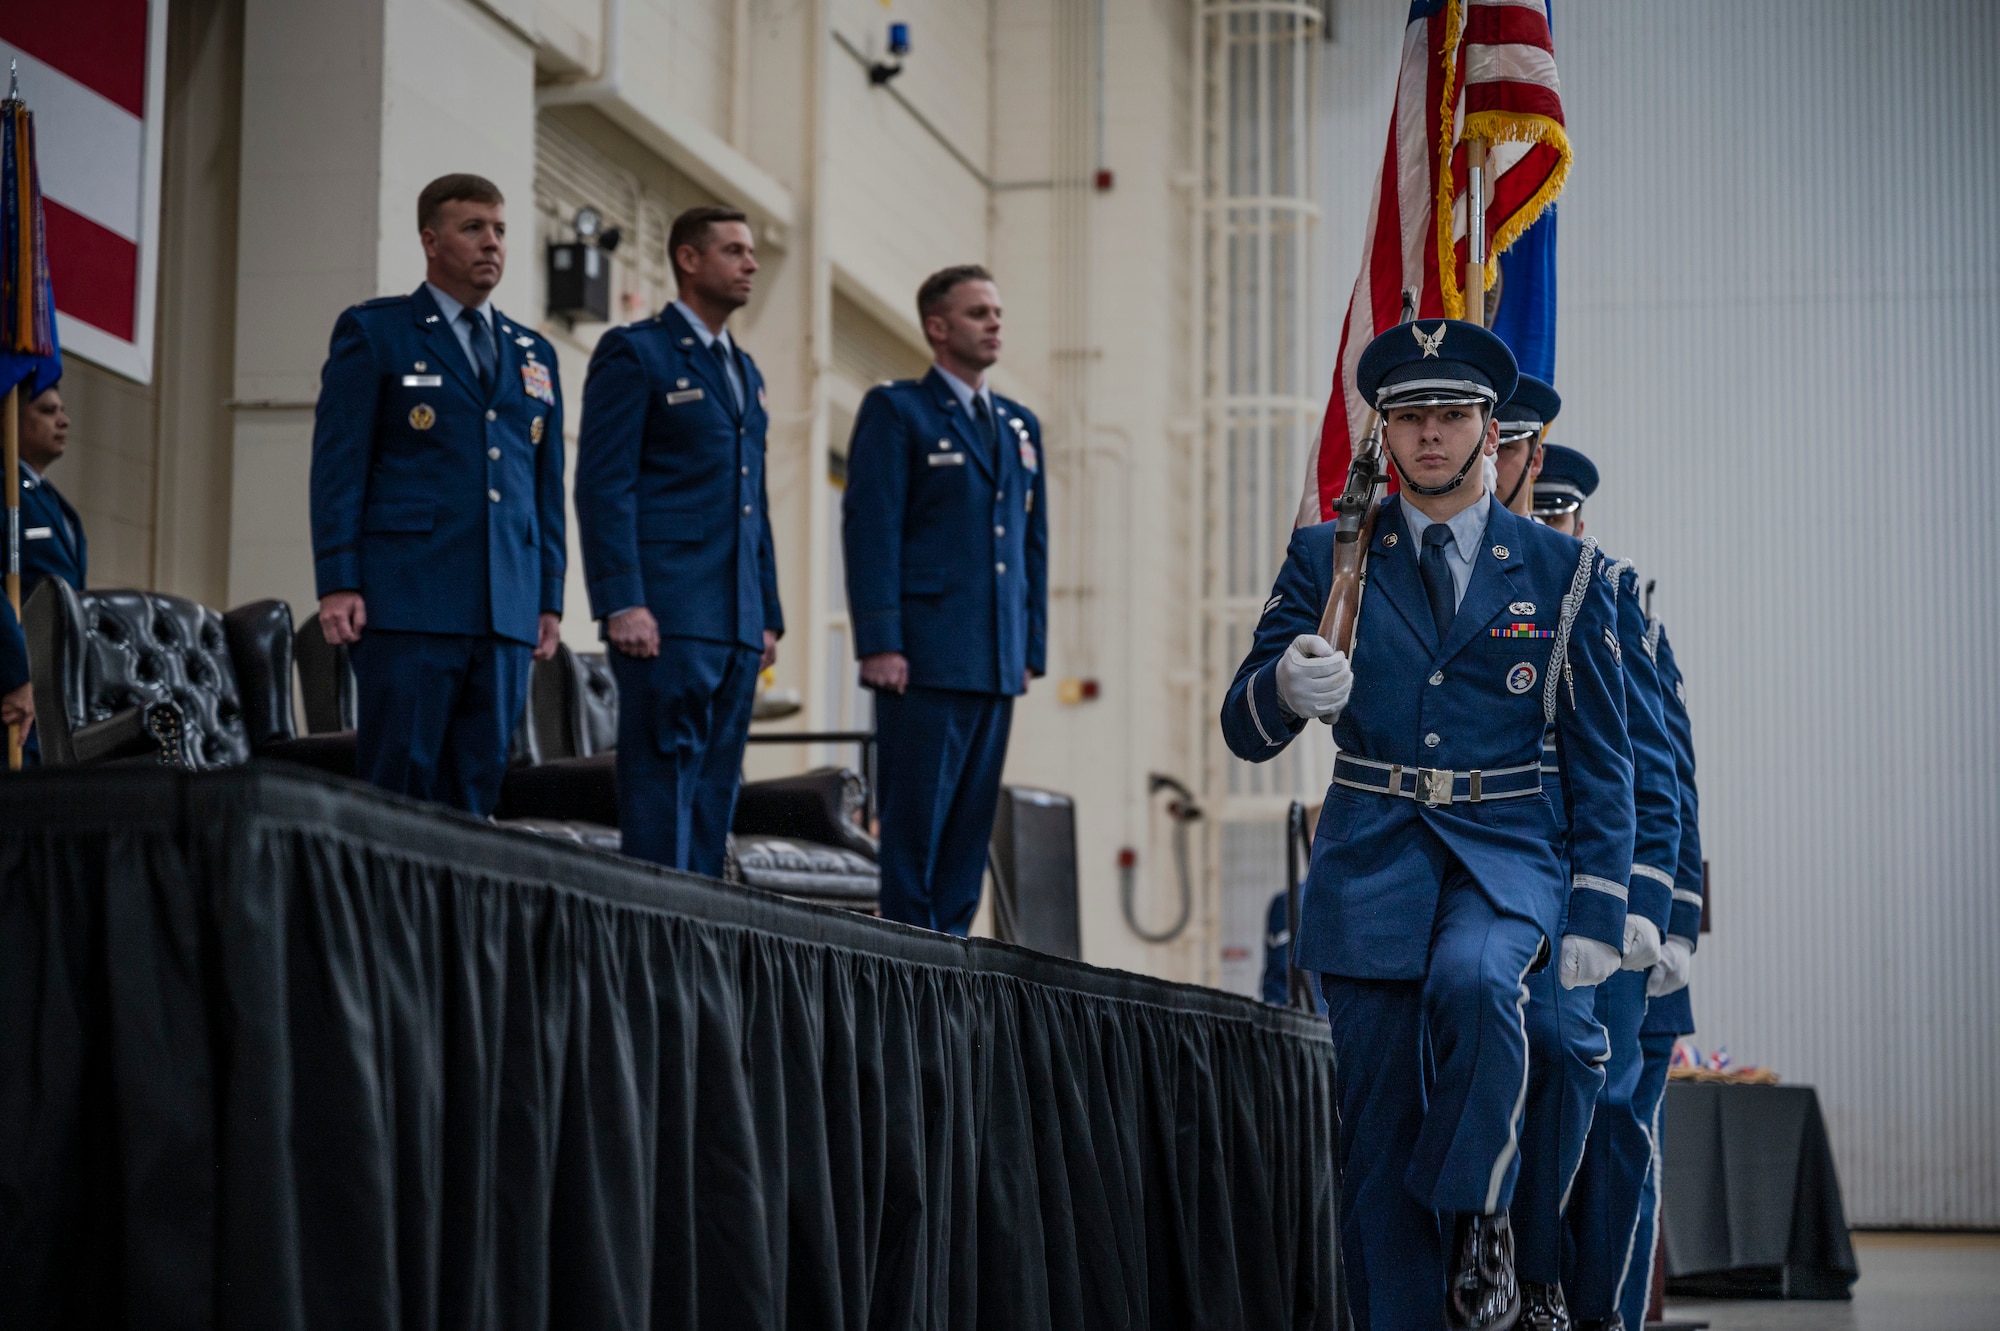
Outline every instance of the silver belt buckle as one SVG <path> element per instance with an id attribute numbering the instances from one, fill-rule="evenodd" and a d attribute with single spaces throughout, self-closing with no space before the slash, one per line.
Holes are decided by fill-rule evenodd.
<path id="1" fill-rule="evenodd" d="M 1454 778 L 1454 772 L 1450 769 L 1419 769 L 1419 776 L 1424 785 L 1424 796 L 1426 804 L 1432 808 L 1452 804 Z"/>

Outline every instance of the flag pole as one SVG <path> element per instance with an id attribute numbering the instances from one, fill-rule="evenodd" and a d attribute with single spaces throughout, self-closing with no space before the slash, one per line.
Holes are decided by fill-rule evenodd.
<path id="1" fill-rule="evenodd" d="M 1463 288 L 1465 295 L 1465 319 L 1484 327 L 1486 310 L 1486 228 L 1485 224 L 1487 143 L 1479 137 L 1465 140 L 1468 170 L 1467 187 L 1467 260 Z"/>
<path id="2" fill-rule="evenodd" d="M 6 528 L 5 592 L 19 623 L 21 607 L 20 584 L 20 541 L 19 414 L 20 388 L 18 384 L 6 391 L 0 406 L 0 441 L 4 441 Z M 23 737 L 18 725 L 10 724 L 8 728 L 8 770 L 14 772 L 21 771 L 23 762 Z"/>

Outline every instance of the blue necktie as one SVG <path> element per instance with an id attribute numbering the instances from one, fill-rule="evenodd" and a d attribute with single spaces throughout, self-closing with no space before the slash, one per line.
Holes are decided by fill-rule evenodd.
<path id="1" fill-rule="evenodd" d="M 975 416 L 981 438 L 988 450 L 989 461 L 997 468 L 999 464 L 999 448 L 997 426 L 988 407 L 986 399 L 983 395 L 975 395 L 973 401 Z"/>
<path id="2" fill-rule="evenodd" d="M 477 373 L 482 390 L 490 396 L 493 388 L 496 365 L 496 354 L 485 324 L 474 311 L 468 308 L 461 311 L 459 318 L 466 326 Z"/>
<path id="3" fill-rule="evenodd" d="M 718 363 L 726 389 L 738 415 L 742 412 L 744 404 L 731 371 L 729 350 L 718 338 L 710 343 L 710 351 Z"/>
<path id="4" fill-rule="evenodd" d="M 1446 638 L 1456 615 L 1456 594 L 1454 580 L 1447 561 L 1446 546 L 1452 539 L 1452 531 L 1446 523 L 1435 522 L 1424 529 L 1420 571 L 1441 645 Z"/>

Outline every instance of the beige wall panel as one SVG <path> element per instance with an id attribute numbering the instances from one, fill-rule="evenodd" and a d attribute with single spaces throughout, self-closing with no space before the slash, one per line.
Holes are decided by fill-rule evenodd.
<path id="1" fill-rule="evenodd" d="M 533 31 L 536 39 L 538 61 L 553 73 L 569 77 L 593 73 L 599 68 L 603 57 L 601 16 L 603 7 L 600 0 L 534 0 Z"/>
<path id="2" fill-rule="evenodd" d="M 423 280 L 425 264 L 417 232 L 415 202 L 425 183 L 448 172 L 468 171 L 493 179 L 510 203 L 510 220 L 517 219 L 506 274 L 493 299 L 500 309 L 528 316 L 539 257 L 528 215 L 532 198 L 535 124 L 533 49 L 510 27 L 470 0 L 388 0 L 385 11 L 385 50 L 377 279 L 370 295 L 408 292 Z"/>
<path id="3" fill-rule="evenodd" d="M 902 0 L 888 8 L 877 0 L 836 0 L 831 6 L 835 34 L 874 59 L 885 56 L 887 28 L 891 21 L 909 24 L 913 49 L 891 85 L 978 166 L 988 169 L 992 113 L 988 0 Z M 859 75 L 862 66 L 843 49 L 832 58 L 835 86 L 846 82 L 850 70 Z"/>
<path id="4" fill-rule="evenodd" d="M 1162 930 L 1178 913 L 1178 876 L 1163 798 L 1148 800 L 1147 773 L 1157 770 L 1200 785 L 1189 723 L 1192 677 L 1178 677 L 1172 663 L 1192 660 L 1193 543 L 1189 540 L 1188 437 L 1173 427 L 1185 407 L 1187 310 L 1181 197 L 1173 185 L 1182 157 L 1186 17 L 1179 6 L 1112 2 L 1106 9 L 1105 161 L 1116 173 L 1112 192 L 1083 192 L 1087 326 L 1074 330 L 1060 324 L 1056 197 L 1047 189 L 1003 190 L 995 197 L 993 259 L 1009 309 L 1004 382 L 1042 414 L 1051 469 L 1051 672 L 1017 708 L 1006 780 L 1068 792 L 1077 800 L 1084 955 L 1093 962 L 1192 980 L 1210 978 L 1214 936 L 1202 895 L 1199 836 L 1190 843 L 1191 920 L 1174 943 L 1147 945 L 1124 923 L 1117 858 L 1121 847 L 1138 851 L 1133 912 L 1148 930 Z M 1087 136 L 1064 160 L 1094 162 L 1095 86 L 1087 38 L 1081 85 L 1060 96 L 1056 43 L 1075 38 L 1075 14 L 1058 29 L 1039 6 L 1010 6 L 996 44 L 994 157 L 1003 178 L 1029 181 L 1051 177 L 1058 134 Z M 1062 355 L 1078 356 L 1086 366 L 1082 401 L 1066 415 L 1051 399 Z M 1096 677 L 1103 689 L 1096 703 L 1062 704 L 1057 683 L 1065 675 Z M 1082 110 L 1084 124 L 1059 125 L 1053 117 Z"/>
<path id="5" fill-rule="evenodd" d="M 311 402 L 334 318 L 343 307 L 376 293 L 378 198 L 382 167 L 382 0 L 245 0 L 237 307 L 236 397 Z"/>
<path id="6" fill-rule="evenodd" d="M 243 26 L 242 0 L 183 0 L 170 11 L 167 109 L 157 375 L 158 408 L 153 587 L 219 607 L 227 603 L 230 529 L 232 396 L 235 311 Z"/>
<path id="7" fill-rule="evenodd" d="M 838 51 L 830 57 L 829 248 L 844 272 L 892 307 L 909 301 L 924 276 L 948 264 L 985 261 L 988 199 L 984 186 L 886 93 L 870 86 L 863 71 Z"/>
<path id="8" fill-rule="evenodd" d="M 732 63 L 731 0 L 626 0 L 626 32 L 622 60 L 626 96 L 643 111 L 659 106 L 670 106 L 726 142 L 730 136 L 729 105 Z"/>

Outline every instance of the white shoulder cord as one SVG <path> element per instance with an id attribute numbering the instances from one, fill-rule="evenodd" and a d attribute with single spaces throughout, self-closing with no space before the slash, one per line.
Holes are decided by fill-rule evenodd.
<path id="1" fill-rule="evenodd" d="M 1597 542 L 1595 536 L 1582 538 L 1580 558 L 1569 589 L 1562 602 L 1560 619 L 1544 682 L 1544 705 L 1545 723 L 1552 724 L 1556 716 L 1556 692 L 1558 679 L 1567 670 L 1567 651 L 1575 619 L 1587 594 L 1590 579 L 1597 556 Z"/>

